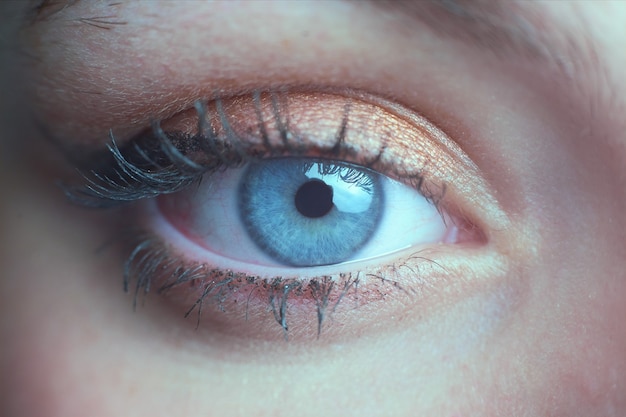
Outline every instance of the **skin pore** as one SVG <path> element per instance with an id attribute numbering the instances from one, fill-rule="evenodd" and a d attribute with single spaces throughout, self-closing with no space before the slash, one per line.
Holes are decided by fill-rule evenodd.
<path id="1" fill-rule="evenodd" d="M 9 82 L 16 99 L 2 98 L 1 236 L 0 323 L 0 414 L 8 416 L 347 416 L 623 416 L 626 412 L 626 216 L 626 79 L 623 75 L 626 2 L 439 2 L 373 3 L 342 1 L 317 2 L 91 1 L 13 7 L 14 15 L 24 14 L 13 50 L 6 47 L 6 79 L 16 68 L 22 78 Z M 84 165 L 110 142 L 110 129 L 122 147 L 157 119 L 165 126 L 188 128 L 197 100 L 227 99 L 269 89 L 304 92 L 303 99 L 290 106 L 294 119 L 328 118 L 334 134 L 343 114 L 320 105 L 322 94 L 360 99 L 358 108 L 374 103 L 405 120 L 424 118 L 455 144 L 435 140 L 442 155 L 454 154 L 456 147 L 471 161 L 450 177 L 445 209 L 466 213 L 488 238 L 478 249 L 465 245 L 428 253 L 451 273 L 425 276 L 421 286 L 406 273 L 407 284 L 417 288 L 411 296 L 392 291 L 370 304 L 338 313 L 318 339 L 315 320 L 295 319 L 305 329 L 287 341 L 272 315 L 260 315 L 245 321 L 209 308 L 197 329 L 195 317 L 182 317 L 189 304 L 151 293 L 133 311 L 133 296 L 122 291 L 123 265 L 128 255 L 120 244 L 106 245 L 112 234 L 140 224 L 147 213 L 141 204 L 109 210 L 90 210 L 68 203 L 55 181 L 77 182 L 79 178 L 66 156 Z M 348 124 L 348 142 L 373 134 Z M 397 137 L 389 139 L 389 155 L 406 145 Z"/>

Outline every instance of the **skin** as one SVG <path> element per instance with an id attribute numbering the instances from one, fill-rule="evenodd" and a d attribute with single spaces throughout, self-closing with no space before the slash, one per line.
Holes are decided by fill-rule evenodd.
<path id="1" fill-rule="evenodd" d="M 125 211 L 91 211 L 68 204 L 51 178 L 71 178 L 72 170 L 58 150 L 34 130 L 28 117 L 4 121 L 1 183 L 3 194 L 0 216 L 0 312 L 0 414 L 8 416 L 288 416 L 402 415 L 419 416 L 622 416 L 626 414 L 626 199 L 626 53 L 626 2 L 555 2 L 527 4 L 536 25 L 573 33 L 581 44 L 593 45 L 594 57 L 574 62 L 571 83 L 552 67 L 519 58 L 501 59 L 479 46 L 473 47 L 425 29 L 424 25 L 372 7 L 340 2 L 322 4 L 173 2 L 158 4 L 127 1 L 113 7 L 84 1 L 20 32 L 24 47 L 37 57 L 17 91 L 25 103 L 66 146 L 103 145 L 112 126 L 121 137 L 129 137 L 146 126 L 151 117 L 167 118 L 190 107 L 197 97 L 210 97 L 217 89 L 229 94 L 274 85 L 306 85 L 358 89 L 400 102 L 438 125 L 471 158 L 509 221 L 507 229 L 495 230 L 491 211 L 478 215 L 490 238 L 488 249 L 505 256 L 505 270 L 494 274 L 487 263 L 473 266 L 479 280 L 450 292 L 438 290 L 391 312 L 384 307 L 361 310 L 365 328 L 349 324 L 323 338 L 286 342 L 280 337 L 264 341 L 237 334 L 224 336 L 185 319 L 163 299 L 152 295 L 135 313 L 120 284 L 124 254 L 118 249 L 98 251 L 110 231 L 124 226 Z M 74 18 L 112 14 L 124 24 L 105 31 L 86 24 L 75 31 L 63 30 Z M 458 205 L 477 202 L 467 195 Z"/>

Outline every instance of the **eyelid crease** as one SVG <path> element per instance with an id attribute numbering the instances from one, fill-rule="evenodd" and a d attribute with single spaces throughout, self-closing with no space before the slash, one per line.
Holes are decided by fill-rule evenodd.
<path id="1" fill-rule="evenodd" d="M 217 98 L 210 103 L 197 101 L 194 108 L 162 122 L 152 124 L 152 129 L 133 138 L 119 149 L 112 133 L 106 163 L 83 174 L 86 184 L 79 186 L 61 184 L 70 201 L 90 207 L 103 208 L 180 191 L 220 170 L 239 167 L 250 161 L 271 157 L 298 156 L 343 160 L 381 172 L 416 189 L 439 209 L 441 201 L 446 200 L 446 210 L 456 219 L 463 219 L 483 230 L 505 230 L 509 224 L 508 218 L 500 208 L 476 166 L 457 144 L 426 119 L 398 104 L 357 91 L 345 91 L 340 94 L 323 92 L 282 91 L 257 91 L 253 94 L 225 99 Z"/>
<path id="2" fill-rule="evenodd" d="M 111 130 L 110 137 L 111 143 L 107 145 L 107 162 L 83 175 L 87 182 L 86 186 L 81 188 L 63 186 L 70 201 L 90 207 L 107 207 L 126 202 L 176 192 L 208 173 L 221 169 L 238 166 L 259 158 L 282 156 L 286 154 L 293 156 L 309 155 L 310 151 L 289 129 L 289 115 L 274 93 L 270 93 L 273 118 L 280 137 L 280 144 L 272 144 L 261 113 L 259 92 L 253 95 L 259 131 L 263 141 L 262 147 L 248 145 L 250 149 L 246 149 L 240 134 L 234 131 L 220 98 L 215 100 L 215 112 L 213 116 L 217 121 L 218 128 L 214 127 L 205 102 L 197 101 L 194 105 L 197 119 L 197 131 L 193 133 L 184 133 L 177 129 L 165 133 L 158 120 L 151 123 L 151 131 L 140 135 L 120 149 Z M 319 147 L 318 152 L 340 158 L 353 159 L 355 152 L 344 145 L 350 104 L 348 102 L 333 142 L 327 150 Z M 359 161 L 369 167 L 378 162 L 385 146 L 371 161 Z M 423 179 L 419 174 L 416 178 L 420 189 Z M 218 130 L 226 134 L 220 136 Z M 94 158 L 100 161 L 104 158 Z"/>

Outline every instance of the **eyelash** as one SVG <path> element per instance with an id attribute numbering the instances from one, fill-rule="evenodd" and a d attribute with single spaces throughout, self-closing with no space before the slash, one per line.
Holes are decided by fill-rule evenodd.
<path id="1" fill-rule="evenodd" d="M 168 251 L 155 236 L 149 234 L 138 237 L 138 241 L 124 265 L 124 291 L 129 292 L 132 279 L 136 282 L 133 300 L 133 308 L 136 308 L 138 297 L 142 291 L 144 296 L 149 293 L 155 274 L 161 274 L 169 277 L 156 289 L 156 294 L 163 294 L 186 283 L 193 287 L 201 286 L 200 295 L 184 314 L 185 319 L 195 310 L 197 318 L 196 329 L 199 325 L 203 306 L 207 297 L 212 296 L 219 310 L 224 311 L 223 304 L 229 291 L 241 291 L 244 286 L 249 286 L 250 295 L 261 288 L 269 293 L 267 299 L 275 320 L 282 327 L 286 340 L 289 329 L 286 316 L 287 304 L 289 295 L 302 296 L 308 292 L 315 301 L 317 313 L 317 336 L 320 336 L 322 327 L 336 282 L 329 276 L 314 278 L 304 284 L 296 278 L 275 277 L 270 279 L 231 271 L 224 271 L 217 268 L 209 268 L 204 264 L 185 266 L 184 262 L 169 255 Z M 335 302 L 330 305 L 332 313 L 350 289 L 357 291 L 360 279 L 349 273 L 340 273 L 341 287 Z M 389 283 L 396 288 L 406 291 L 397 283 L 379 276 L 381 284 Z M 246 306 L 246 321 L 248 316 L 248 306 Z"/>
<path id="2" fill-rule="evenodd" d="M 119 148 L 111 130 L 110 137 L 111 143 L 107 145 L 110 158 L 100 168 L 81 174 L 87 183 L 79 188 L 60 184 L 67 198 L 74 203 L 87 207 L 106 208 L 126 203 L 181 191 L 197 182 L 204 177 L 220 170 L 239 167 L 258 159 L 279 156 L 304 156 L 309 150 L 298 146 L 298 139 L 289 143 L 289 138 L 298 136 L 289 130 L 288 113 L 284 121 L 274 93 L 271 93 L 275 120 L 283 143 L 283 150 L 270 144 L 262 120 L 259 120 L 259 129 L 264 136 L 263 141 L 264 149 L 255 149 L 251 152 L 242 148 L 244 142 L 232 129 L 219 98 L 215 100 L 221 126 L 215 129 L 206 122 L 206 105 L 198 100 L 194 106 L 198 115 L 198 132 L 194 135 L 178 132 L 163 132 L 158 121 L 153 122 L 150 133 L 145 132 L 130 141 L 123 149 Z M 401 181 L 411 186 L 437 207 L 445 192 L 445 183 L 439 190 L 433 191 L 419 170 L 406 173 L 395 173 Z M 349 105 L 346 110 L 333 147 L 318 150 L 334 160 L 353 160 L 355 156 L 351 149 L 344 146 L 344 141 L 349 113 Z M 360 165 L 375 170 L 385 148 L 371 161 L 358 161 Z M 185 154 L 199 151 L 206 160 L 199 165 Z M 261 92 L 254 92 L 255 106 L 259 106 Z M 228 132 L 226 138 L 220 138 L 214 130 L 222 130 Z M 206 126 L 213 130 L 208 136 Z"/>
<path id="3" fill-rule="evenodd" d="M 178 192 L 210 179 L 212 174 L 222 170 L 239 167 L 258 159 L 281 156 L 304 156 L 312 151 L 300 145 L 297 132 L 290 130 L 288 109 L 281 105 L 277 93 L 256 91 L 252 96 L 258 119 L 262 146 L 247 146 L 245 140 L 238 136 L 232 128 L 220 98 L 214 99 L 215 109 L 214 118 L 220 122 L 216 128 L 208 120 L 206 103 L 199 101 L 195 103 L 199 130 L 194 134 L 179 132 L 165 132 L 158 121 L 153 122 L 150 130 L 140 134 L 121 149 L 111 131 L 107 160 L 96 169 L 81 174 L 85 182 L 82 186 L 60 185 L 71 202 L 87 207 L 107 208 Z M 196 310 L 198 327 L 203 306 L 208 298 L 216 301 L 218 309 L 222 310 L 228 291 L 249 292 L 264 291 L 275 319 L 288 337 L 288 327 L 286 317 L 287 301 L 290 296 L 310 296 L 314 299 L 317 312 L 317 332 L 319 336 L 329 308 L 332 314 L 349 290 L 358 291 L 362 273 L 340 273 L 337 281 L 330 275 L 308 279 L 305 283 L 297 278 L 276 277 L 266 278 L 212 268 L 205 264 L 189 263 L 171 255 L 166 245 L 152 232 L 135 230 L 130 233 L 130 254 L 124 264 L 124 291 L 134 291 L 133 304 L 135 309 L 140 295 L 146 296 L 155 285 L 157 277 L 165 277 L 155 293 L 162 294 L 185 284 L 200 291 L 200 295 L 185 313 L 185 318 Z M 439 204 L 445 192 L 445 184 L 435 188 L 417 169 L 412 172 L 391 172 L 401 181 L 411 186 L 440 210 Z M 350 108 L 347 104 L 332 146 L 315 149 L 319 153 L 335 160 L 355 161 L 359 157 L 344 141 L 348 125 Z M 281 146 L 271 144 L 264 126 L 260 106 L 261 94 L 270 94 L 274 122 L 281 139 Z M 368 278 L 376 278 L 381 286 L 375 290 L 384 298 L 388 286 L 409 294 L 399 283 L 380 274 L 367 274 Z M 370 160 L 358 160 L 361 165 L 376 170 L 385 148 L 383 146 L 378 155 Z M 394 272 L 405 265 L 401 262 L 386 267 Z M 388 171 L 394 167 L 381 167 Z M 413 254 L 426 261 L 435 262 Z"/>
<path id="4" fill-rule="evenodd" d="M 183 260 L 171 255 L 165 244 L 152 233 L 136 230 L 130 233 L 130 254 L 124 264 L 123 273 L 124 292 L 133 292 L 133 309 L 136 309 L 140 296 L 145 296 L 152 290 L 156 276 L 166 277 L 156 290 L 156 294 L 163 295 L 174 289 L 185 286 L 197 290 L 200 294 L 184 314 L 185 319 L 196 311 L 196 330 L 199 326 L 204 304 L 208 301 L 213 301 L 220 312 L 226 311 L 223 305 L 231 292 L 247 293 L 248 302 L 254 292 L 266 292 L 266 300 L 276 322 L 282 329 L 287 341 L 289 329 L 286 313 L 290 296 L 303 297 L 309 296 L 314 300 L 317 320 L 317 338 L 321 335 L 323 325 L 329 311 L 331 316 L 350 291 L 354 292 L 355 309 L 359 306 L 359 299 L 386 299 L 390 289 L 409 296 L 417 293 L 416 289 L 406 288 L 397 281 L 385 275 L 382 271 L 396 273 L 405 267 L 419 276 L 419 271 L 413 266 L 407 266 L 406 261 L 417 259 L 426 263 L 431 267 L 447 272 L 440 264 L 417 253 L 413 253 L 401 261 L 385 267 L 374 273 L 350 272 L 316 277 L 303 282 L 297 278 L 276 277 L 268 278 L 212 268 L 205 264 L 195 264 L 187 265 Z M 371 288 L 364 290 L 359 286 L 363 278 L 376 280 L 376 284 Z M 247 322 L 249 305 L 246 304 L 245 316 Z M 133 280 L 135 284 L 134 289 L 130 288 Z"/>

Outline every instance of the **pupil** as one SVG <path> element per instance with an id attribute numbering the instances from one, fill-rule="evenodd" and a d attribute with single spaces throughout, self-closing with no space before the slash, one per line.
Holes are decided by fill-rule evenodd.
<path id="1" fill-rule="evenodd" d="M 321 180 L 317 179 L 314 179 L 303 184 L 298 190 L 295 196 L 295 204 L 298 211 L 303 215 L 310 218 L 318 218 L 327 214 L 333 208 L 333 189 Z"/>

